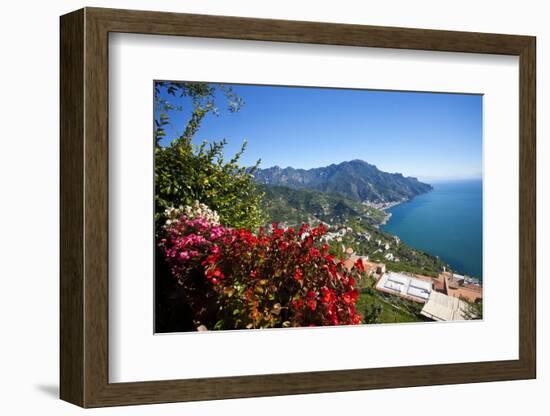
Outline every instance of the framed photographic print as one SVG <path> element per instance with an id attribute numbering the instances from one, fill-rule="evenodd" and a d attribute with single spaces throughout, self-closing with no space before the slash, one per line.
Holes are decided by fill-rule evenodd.
<path id="1" fill-rule="evenodd" d="M 535 37 L 90 8 L 61 17 L 61 398 L 84 407 L 91 407 L 522 379 L 536 377 L 535 288 Z"/>

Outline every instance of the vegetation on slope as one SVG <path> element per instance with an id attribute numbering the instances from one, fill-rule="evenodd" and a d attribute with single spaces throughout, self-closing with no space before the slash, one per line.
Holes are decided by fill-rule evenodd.
<path id="1" fill-rule="evenodd" d="M 295 189 L 279 186 L 269 186 L 263 185 L 261 189 L 263 194 L 262 207 L 268 219 L 267 223 L 279 222 L 289 226 L 298 226 L 304 223 L 314 224 L 322 221 L 330 226 L 330 244 L 334 252 L 341 253 L 344 248 L 352 248 L 356 254 L 366 256 L 372 261 L 386 263 L 388 270 L 417 273 L 432 276 L 436 276 L 446 264 L 437 257 L 412 248 L 402 242 L 398 238 L 379 229 L 379 224 L 387 217 L 385 212 L 366 205 L 352 199 L 336 194 L 304 189 Z"/>
<path id="2" fill-rule="evenodd" d="M 324 222 L 330 224 L 342 224 L 353 218 L 374 225 L 383 221 L 386 216 L 384 212 L 361 203 L 356 200 L 336 194 L 306 189 L 296 189 L 280 186 L 271 186 L 261 185 L 260 189 L 264 194 L 263 207 L 272 222 L 278 222 L 290 225 L 300 225 L 304 223 L 313 223 Z"/>

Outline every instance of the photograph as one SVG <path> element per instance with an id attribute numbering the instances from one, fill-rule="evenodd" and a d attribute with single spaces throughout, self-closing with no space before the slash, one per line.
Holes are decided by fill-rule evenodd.
<path id="1" fill-rule="evenodd" d="M 157 79 L 153 84 L 154 192 L 154 299 L 155 333 L 414 323 L 430 325 L 442 321 L 483 320 L 483 94 L 400 91 L 285 85 L 256 85 Z"/>

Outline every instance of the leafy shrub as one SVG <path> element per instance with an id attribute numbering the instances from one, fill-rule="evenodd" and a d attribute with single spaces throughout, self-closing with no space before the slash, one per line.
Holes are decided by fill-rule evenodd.
<path id="1" fill-rule="evenodd" d="M 382 305 L 379 303 L 369 303 L 365 308 L 364 313 L 364 317 L 365 323 L 370 324 L 375 324 L 380 322 L 380 320 L 382 313 Z"/>
<path id="2" fill-rule="evenodd" d="M 460 299 L 467 305 L 464 311 L 464 318 L 467 320 L 475 320 L 483 318 L 483 303 L 479 300 L 473 302 L 466 298 L 460 295 Z"/>
<path id="3" fill-rule="evenodd" d="M 264 222 L 263 212 L 261 208 L 261 200 L 263 195 L 256 187 L 252 173 L 254 168 L 250 169 L 239 166 L 238 161 L 245 147 L 230 160 L 225 162 L 223 156 L 223 149 L 226 142 L 214 142 L 209 145 L 205 143 L 198 146 L 194 145 L 187 139 L 182 138 L 174 141 L 166 147 L 156 147 L 155 152 L 155 208 L 157 224 L 161 224 L 165 219 L 162 214 L 172 206 L 183 206 L 190 205 L 196 200 L 200 200 L 217 211 L 222 222 L 230 226 L 254 229 Z"/>
<path id="4" fill-rule="evenodd" d="M 265 222 L 261 205 L 263 193 L 258 190 L 254 182 L 253 173 L 258 165 L 248 168 L 239 165 L 239 160 L 246 147 L 245 141 L 240 150 L 229 160 L 225 161 L 223 151 L 226 144 L 225 140 L 194 144 L 193 139 L 200 127 L 203 119 L 209 114 L 218 114 L 216 99 L 220 94 L 225 96 L 229 113 L 237 112 L 244 103 L 228 86 L 217 84 L 160 81 L 155 83 L 155 216 L 157 233 L 166 219 L 165 211 L 171 207 L 191 205 L 195 200 L 199 200 L 216 210 L 224 224 L 234 227 L 255 228 Z M 171 119 L 177 116 L 188 117 L 184 130 L 172 137 L 168 137 L 168 127 L 172 125 Z M 183 96 L 189 108 L 183 113 L 183 108 L 172 103 L 171 99 L 181 99 Z"/>
<path id="5" fill-rule="evenodd" d="M 359 324 L 361 319 L 360 315 L 355 309 L 355 302 L 359 296 L 354 283 L 363 276 L 362 263 L 358 263 L 351 271 L 345 268 L 342 260 L 337 261 L 328 251 L 328 246 L 319 240 L 327 231 L 322 224 L 314 229 L 304 225 L 298 230 L 292 228 L 284 229 L 275 224 L 268 229 L 263 228 L 256 234 L 244 229 L 229 228 L 209 221 L 203 216 L 183 215 L 164 226 L 164 235 L 159 242 L 172 275 L 183 288 L 184 300 L 192 309 L 196 327 L 217 329 L 292 327 Z"/>

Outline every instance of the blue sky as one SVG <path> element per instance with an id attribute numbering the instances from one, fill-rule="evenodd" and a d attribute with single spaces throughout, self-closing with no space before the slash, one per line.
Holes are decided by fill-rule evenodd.
<path id="1" fill-rule="evenodd" d="M 383 171 L 401 173 L 428 181 L 480 178 L 482 170 L 482 96 L 476 95 L 291 87 L 233 85 L 233 90 L 246 102 L 238 113 L 227 112 L 223 94 L 218 94 L 217 103 L 220 109 L 219 117 L 212 114 L 207 115 L 194 139 L 194 143 L 225 139 L 229 142 L 226 148 L 227 157 L 239 150 L 245 138 L 248 142 L 248 148 L 240 162 L 248 167 L 261 157 L 261 168 L 277 165 L 308 169 L 354 159 L 361 159 L 373 164 Z M 171 112 L 173 127 L 168 132 L 169 138 L 181 133 L 190 115 L 191 106 L 187 99 L 169 98 L 172 102 L 183 106 L 183 112 Z"/>

